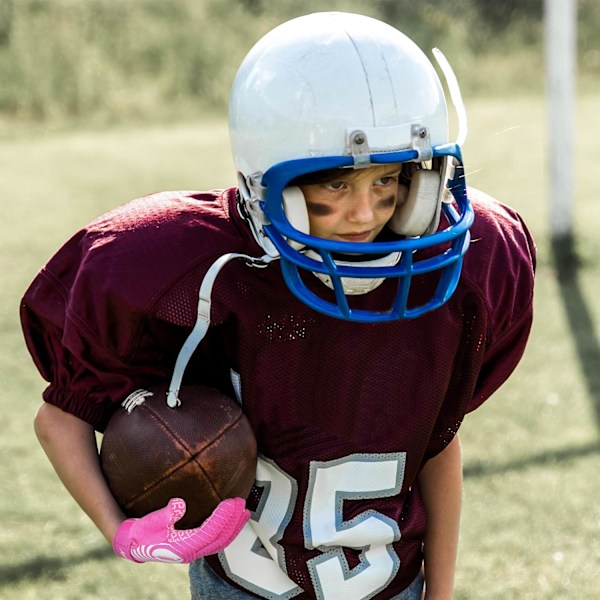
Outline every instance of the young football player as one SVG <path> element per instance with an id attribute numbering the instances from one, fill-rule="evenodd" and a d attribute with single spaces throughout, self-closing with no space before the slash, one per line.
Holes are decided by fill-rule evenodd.
<path id="1" fill-rule="evenodd" d="M 131 560 L 190 562 L 191 598 L 209 598 L 438 599 L 452 598 L 461 504 L 461 453 L 458 432 L 465 415 L 483 403 L 509 377 L 523 354 L 531 325 L 535 246 L 518 213 L 466 185 L 461 149 L 466 130 L 458 86 L 443 56 L 438 56 L 460 119 L 457 143 L 449 141 L 447 102 L 435 68 L 420 49 L 401 32 L 373 18 L 348 13 L 318 13 L 285 22 L 258 41 L 241 64 L 232 88 L 229 118 L 231 145 L 239 181 L 237 188 L 204 192 L 167 192 L 144 197 L 107 213 L 73 236 L 40 272 L 24 295 L 21 311 L 26 342 L 48 386 L 34 424 L 39 440 L 62 481 L 120 556 Z M 181 513 L 177 501 L 141 519 L 126 519 L 108 490 L 99 466 L 95 431 L 103 431 L 114 408 L 131 393 L 158 380 L 170 380 L 169 404 L 176 408 L 181 382 L 203 382 L 238 398 L 253 428 L 259 448 L 256 484 L 249 498 L 224 501 L 200 528 L 182 531 L 172 528 Z"/>

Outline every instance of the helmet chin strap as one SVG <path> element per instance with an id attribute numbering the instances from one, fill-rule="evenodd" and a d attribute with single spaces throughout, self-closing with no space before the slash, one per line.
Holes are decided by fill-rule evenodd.
<path id="1" fill-rule="evenodd" d="M 449 62 L 441 50 L 435 47 L 432 51 L 445 77 L 452 102 L 457 114 L 458 124 L 458 132 L 456 142 L 458 146 L 462 147 L 466 139 L 468 132 L 468 126 L 466 110 L 456 75 Z"/>
<path id="2" fill-rule="evenodd" d="M 193 354 L 205 336 L 209 328 L 211 320 L 211 297 L 214 283 L 221 269 L 231 260 L 242 258 L 248 266 L 260 268 L 265 267 L 274 259 L 270 256 L 254 257 L 239 253 L 227 253 L 218 258 L 210 267 L 202 280 L 198 296 L 196 320 L 195 324 L 179 352 L 171 379 L 167 396 L 167 403 L 169 407 L 174 408 L 180 405 L 179 393 L 182 383 L 185 370 Z"/>
<path id="3" fill-rule="evenodd" d="M 266 254 L 272 258 L 277 258 L 280 254 L 266 234 L 263 227 L 268 221 L 259 206 L 259 198 L 252 194 L 245 182 L 242 174 L 238 174 L 238 188 L 239 192 L 236 204 L 237 212 L 248 226 L 257 244 L 264 250 Z"/>

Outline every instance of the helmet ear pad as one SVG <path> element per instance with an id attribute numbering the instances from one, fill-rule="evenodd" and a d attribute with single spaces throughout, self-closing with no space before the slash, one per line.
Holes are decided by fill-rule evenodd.
<path id="1" fill-rule="evenodd" d="M 282 196 L 283 208 L 286 216 L 291 226 L 302 233 L 309 234 L 310 230 L 309 218 L 304 195 L 300 187 L 296 186 L 290 186 L 283 189 Z M 298 251 L 305 246 L 293 240 L 288 239 L 288 244 Z"/>
<path id="2" fill-rule="evenodd" d="M 406 199 L 399 202 L 388 224 L 391 230 L 400 235 L 411 237 L 416 237 L 434 232 L 438 227 L 441 208 L 441 193 L 442 178 L 439 171 L 435 170 L 419 169 L 413 174 Z"/>

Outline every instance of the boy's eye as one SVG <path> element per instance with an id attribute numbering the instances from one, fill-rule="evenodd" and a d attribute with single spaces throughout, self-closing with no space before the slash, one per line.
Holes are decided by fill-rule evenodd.
<path id="1" fill-rule="evenodd" d="M 377 185 L 385 185 L 383 186 L 389 185 L 396 181 L 397 177 L 393 176 L 389 175 L 391 176 L 386 176 L 379 178 L 376 182 Z"/>
<path id="2" fill-rule="evenodd" d="M 338 190 L 342 189 L 344 185 L 345 184 L 341 181 L 334 181 L 326 184 L 326 185 L 329 189 Z"/>

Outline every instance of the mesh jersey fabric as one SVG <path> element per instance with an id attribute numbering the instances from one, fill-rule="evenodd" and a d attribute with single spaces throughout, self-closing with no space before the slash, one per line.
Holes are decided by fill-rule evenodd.
<path id="1" fill-rule="evenodd" d="M 521 359 L 531 326 L 535 244 L 517 213 L 476 190 L 469 191 L 477 216 L 458 289 L 446 305 L 417 319 L 377 324 L 350 323 L 318 314 L 296 299 L 284 284 L 278 262 L 257 269 L 236 258 L 218 274 L 212 294 L 211 328 L 186 369 L 186 381 L 202 381 L 234 395 L 234 384 L 257 438 L 260 455 L 259 475 L 248 504 L 255 514 L 242 542 L 208 561 L 216 573 L 260 597 L 317 597 L 322 571 L 336 561 L 346 579 L 361 575 L 361 597 L 391 598 L 411 583 L 420 567 L 425 515 L 416 480 L 424 463 L 445 448 L 457 432 L 466 413 L 478 407 L 505 381 Z M 198 287 L 213 261 L 227 252 L 262 254 L 235 209 L 236 189 L 207 192 L 169 192 L 140 198 L 99 218 L 67 242 L 39 273 L 24 296 L 20 310 L 26 342 L 38 368 L 49 384 L 43 398 L 104 430 L 113 409 L 130 391 L 171 375 L 177 353 L 195 321 Z M 371 516 L 393 541 L 386 544 L 387 580 L 363 554 L 371 542 L 335 545 L 336 535 L 315 531 L 325 505 L 334 514 L 339 530 L 368 531 Z M 351 300 L 359 308 L 381 307 L 393 293 L 393 282 L 387 281 L 376 290 Z M 279 561 L 284 568 L 281 577 L 259 568 L 248 572 L 247 565 L 264 566 Z M 424 277 L 414 287 L 415 301 L 436 283 Z M 306 281 L 319 295 L 331 294 L 316 278 Z M 320 504 L 325 489 L 332 493 L 331 504 Z M 257 550 L 260 538 L 271 554 Z M 381 484 L 383 472 L 391 479 Z"/>

